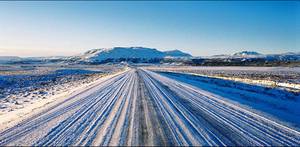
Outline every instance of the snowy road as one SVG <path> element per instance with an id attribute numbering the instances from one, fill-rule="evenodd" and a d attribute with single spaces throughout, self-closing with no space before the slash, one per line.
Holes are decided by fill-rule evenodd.
<path id="1" fill-rule="evenodd" d="M 300 145 L 300 133 L 297 131 L 241 107 L 219 98 L 213 94 L 169 78 L 165 77 L 153 72 L 140 69 L 131 69 L 131 70 L 104 80 L 99 84 L 89 88 L 75 96 L 71 96 L 61 103 L 55 106 L 49 108 L 15 126 L 0 132 L 0 145 L 245 145 L 249 146 L 258 145 Z"/>

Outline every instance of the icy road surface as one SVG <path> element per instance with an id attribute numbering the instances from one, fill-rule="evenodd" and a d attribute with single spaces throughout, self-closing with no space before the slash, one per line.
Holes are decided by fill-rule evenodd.
<path id="1" fill-rule="evenodd" d="M 218 98 L 213 94 L 194 87 L 149 71 L 140 69 L 131 69 L 131 70 L 102 81 L 101 83 L 85 90 L 77 95 L 66 98 L 65 101 L 23 121 L 17 125 L 0 132 L 0 145 L 244 145 L 248 146 L 259 145 L 300 145 L 300 133 L 297 131 L 236 105 Z"/>

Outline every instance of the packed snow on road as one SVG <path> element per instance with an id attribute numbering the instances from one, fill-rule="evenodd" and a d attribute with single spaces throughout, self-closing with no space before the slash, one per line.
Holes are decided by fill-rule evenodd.
<path id="1" fill-rule="evenodd" d="M 0 103 L 3 110 L 0 116 L 1 120 L 0 135 L 0 145 L 112 145 L 206 145 L 210 146 L 221 145 L 232 145 L 255 146 L 268 145 L 279 146 L 283 145 L 294 146 L 300 146 L 300 115 L 299 106 L 300 94 L 296 91 L 292 91 L 277 87 L 271 87 L 240 82 L 234 80 L 217 78 L 167 70 L 159 70 L 147 67 L 125 66 L 115 67 L 111 64 L 110 67 L 97 67 L 80 69 L 79 76 L 84 78 L 74 78 L 74 70 L 66 69 L 56 69 L 50 73 L 44 74 L 39 77 L 33 77 L 34 81 L 43 79 L 44 75 L 49 78 L 57 81 L 55 85 L 44 84 L 43 89 L 45 91 L 62 84 L 69 85 L 73 83 L 64 93 L 45 94 L 40 98 L 38 98 L 39 93 L 34 93 L 40 86 L 34 87 L 30 96 L 22 99 L 22 107 L 13 109 L 9 101 L 19 101 L 17 96 L 8 96 L 14 94 L 9 92 L 14 89 L 12 83 L 11 90 L 7 90 L 7 86 L 3 86 L 2 90 L 7 92 L 2 97 Z M 57 76 L 61 71 L 66 78 L 73 79 L 63 83 Z M 21 90 L 17 94 L 24 96 Z M 8 81 L 5 77 L 1 81 Z M 32 105 L 23 105 L 27 102 Z M 20 113 L 26 110 L 26 114 Z M 43 81 L 47 83 L 48 79 Z"/>

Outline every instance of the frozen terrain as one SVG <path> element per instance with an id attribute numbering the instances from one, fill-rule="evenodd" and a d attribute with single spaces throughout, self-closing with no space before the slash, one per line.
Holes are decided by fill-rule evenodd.
<path id="1" fill-rule="evenodd" d="M 51 104 L 36 111 L 26 118 L 13 125 L 5 124 L 0 132 L 0 145 L 211 145 L 240 145 L 247 146 L 270 145 L 276 146 L 283 145 L 300 146 L 299 120 L 299 95 L 285 91 L 271 90 L 265 93 L 259 88 L 254 89 L 250 85 L 244 84 L 245 88 L 238 88 L 242 85 L 227 84 L 210 78 L 198 79 L 194 76 L 164 72 L 157 73 L 141 68 L 130 68 L 125 71 L 98 79 L 92 84 L 57 100 Z M 276 112 L 290 115 L 286 117 L 279 117 Z M 250 98 L 257 99 L 258 106 L 254 106 L 257 101 Z"/>
<path id="2" fill-rule="evenodd" d="M 98 79 L 107 74 L 119 71 L 124 67 L 120 66 L 108 66 L 104 65 L 94 66 L 88 65 L 90 66 L 78 65 L 74 66 L 70 65 L 53 65 L 45 64 L 41 65 L 37 64 L 32 64 L 12 65 L 2 64 L 0 70 L 0 116 L 8 112 L 13 111 L 27 107 L 27 104 L 31 104 L 47 98 L 51 96 L 54 96 L 75 88 L 81 85 L 87 84 Z"/>
<path id="3" fill-rule="evenodd" d="M 272 88 L 274 87 L 281 88 L 292 91 L 296 92 L 300 92 L 300 67 L 256 67 L 234 66 L 213 66 L 215 67 L 207 66 L 152 66 L 146 68 L 157 71 L 167 71 L 180 73 L 184 73 L 201 76 L 206 77 L 216 78 L 230 80 L 256 85 L 260 85 L 267 86 Z"/>

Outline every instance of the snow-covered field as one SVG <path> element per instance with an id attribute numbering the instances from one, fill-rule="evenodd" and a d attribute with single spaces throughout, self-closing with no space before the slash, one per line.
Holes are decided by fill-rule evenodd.
<path id="1" fill-rule="evenodd" d="M 253 85 L 215 78 L 204 77 L 187 74 L 164 72 L 155 72 L 142 68 L 131 67 L 124 70 L 119 70 L 113 74 L 97 79 L 87 85 L 79 87 L 71 92 L 55 97 L 53 101 L 39 104 L 43 106 L 31 111 L 24 118 L 18 118 L 2 124 L 0 130 L 0 145 L 211 145 L 240 145 L 247 146 L 270 145 L 278 146 L 283 145 L 300 146 L 300 140 L 299 123 L 300 125 L 299 98 L 297 93 L 275 88 Z"/>
<path id="2" fill-rule="evenodd" d="M 218 78 L 222 79 L 231 80 L 244 83 L 264 86 L 281 88 L 292 91 L 300 92 L 300 67 L 264 67 L 232 66 L 233 67 L 227 66 L 218 67 L 202 66 L 197 66 L 199 67 L 193 66 L 152 66 L 146 68 L 155 71 L 164 71 L 184 73 L 206 77 Z"/>
<path id="3" fill-rule="evenodd" d="M 60 94 L 75 88 L 81 85 L 87 84 L 98 79 L 107 74 L 111 73 L 116 72 L 122 69 L 124 67 L 110 66 L 88 66 L 78 65 L 74 66 L 70 65 L 40 65 L 36 64 L 30 65 L 9 65 L 0 65 L 0 115 L 8 113 L 6 112 L 14 111 L 18 109 L 24 109 L 27 105 L 35 103 L 43 99 Z"/>

